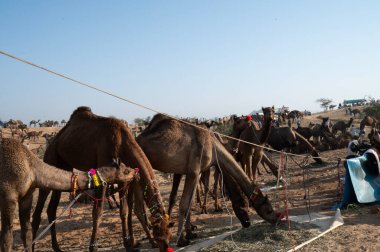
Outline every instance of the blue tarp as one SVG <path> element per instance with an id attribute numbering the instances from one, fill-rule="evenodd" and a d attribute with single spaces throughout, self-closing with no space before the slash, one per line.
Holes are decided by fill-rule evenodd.
<path id="1" fill-rule="evenodd" d="M 372 167 L 368 161 L 368 157 L 369 153 L 367 152 L 362 156 L 358 157 L 347 160 L 347 167 L 344 186 L 343 197 L 339 208 L 345 207 L 348 204 L 353 202 L 366 203 L 380 202 L 380 178 L 378 170 L 378 167 Z M 377 162 L 379 158 L 376 156 Z"/>

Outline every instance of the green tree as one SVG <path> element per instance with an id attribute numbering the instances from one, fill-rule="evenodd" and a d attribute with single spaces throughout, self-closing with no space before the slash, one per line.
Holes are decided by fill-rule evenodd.
<path id="1" fill-rule="evenodd" d="M 319 105 L 326 110 L 327 110 L 329 106 L 333 101 L 332 99 L 326 98 L 320 98 L 315 101 L 321 104 Z"/>
<path id="2" fill-rule="evenodd" d="M 379 103 L 375 103 L 369 106 L 362 110 L 364 111 L 366 115 L 374 117 L 378 120 L 380 120 L 380 105 Z"/>
<path id="3" fill-rule="evenodd" d="M 145 120 L 141 118 L 135 118 L 134 121 L 135 124 L 138 125 L 143 125 Z"/>

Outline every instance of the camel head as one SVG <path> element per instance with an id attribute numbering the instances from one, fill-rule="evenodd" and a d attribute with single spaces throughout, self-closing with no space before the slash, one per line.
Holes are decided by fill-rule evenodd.
<path id="1" fill-rule="evenodd" d="M 232 132 L 232 136 L 236 138 L 239 138 L 242 131 L 248 127 L 249 126 L 249 122 L 246 117 L 242 116 L 240 117 L 234 117 L 234 122 Z"/>
<path id="2" fill-rule="evenodd" d="M 252 205 L 255 209 L 258 215 L 269 223 L 274 224 L 278 223 L 279 216 L 275 213 L 271 204 L 267 196 L 266 195 L 264 196 L 260 189 L 256 186 L 254 186 L 255 188 L 253 193 L 251 197 L 250 196 L 250 201 Z"/>
<path id="3" fill-rule="evenodd" d="M 262 107 L 262 109 L 264 116 L 264 121 L 270 122 L 270 121 L 274 120 L 274 116 L 275 114 L 274 110 L 274 106 L 270 107 Z"/>
<path id="4" fill-rule="evenodd" d="M 127 185 L 131 182 L 136 178 L 137 178 L 138 169 L 133 169 L 120 162 L 118 159 L 115 159 L 111 166 L 108 166 L 100 167 L 99 170 L 101 174 L 107 183 L 122 183 L 126 185 Z"/>

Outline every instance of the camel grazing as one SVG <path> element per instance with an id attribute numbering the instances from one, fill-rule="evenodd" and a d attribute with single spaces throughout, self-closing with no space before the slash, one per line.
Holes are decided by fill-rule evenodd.
<path id="1" fill-rule="evenodd" d="M 372 128 L 373 129 L 378 127 L 378 121 L 373 117 L 369 116 L 365 116 L 362 120 L 360 124 L 360 132 L 364 134 L 365 133 L 364 128 L 365 130 L 365 126 L 371 126 Z"/>
<path id="2" fill-rule="evenodd" d="M 297 146 L 302 149 L 301 152 L 305 151 L 311 153 L 315 161 L 321 165 L 322 161 L 319 157 L 318 153 L 307 139 L 306 139 L 294 129 L 287 127 L 276 127 L 271 129 L 270 134 L 267 141 L 270 146 L 274 149 L 279 151 L 288 148 L 293 148 Z"/>
<path id="3" fill-rule="evenodd" d="M 262 108 L 264 114 L 264 118 L 261 130 L 256 123 L 250 120 L 246 120 L 246 118 L 237 118 L 234 122 L 232 134 L 232 137 L 256 144 L 256 147 L 250 144 L 235 141 L 236 144 L 238 144 L 238 150 L 241 154 L 241 162 L 243 169 L 247 174 L 250 179 L 254 182 L 256 178 L 256 173 L 257 167 L 262 158 L 264 152 L 262 146 L 257 146 L 265 144 L 269 135 L 271 127 L 271 123 L 274 117 L 274 107 L 269 107 L 265 108 Z M 277 175 L 277 171 L 273 171 L 276 177 Z"/>
<path id="4" fill-rule="evenodd" d="M 178 121 L 161 114 L 157 114 L 153 118 L 148 127 L 137 137 L 137 141 L 146 154 L 154 169 L 162 172 L 178 174 L 185 174 L 186 178 L 184 188 L 184 193 L 181 198 L 179 209 L 178 224 L 178 237 L 177 246 L 183 246 L 188 245 L 190 239 L 195 237 L 191 229 L 190 219 L 191 214 L 189 210 L 192 199 L 198 185 L 201 172 L 207 171 L 212 166 L 220 165 L 220 167 L 224 173 L 228 173 L 237 183 L 245 195 L 249 197 L 251 203 L 261 217 L 271 223 L 276 223 L 277 218 L 268 199 L 262 193 L 258 187 L 252 183 L 230 154 L 218 140 L 206 129 L 201 129 Z M 186 238 L 182 231 L 186 217 L 185 227 Z"/>
<path id="5" fill-rule="evenodd" d="M 348 123 L 346 123 L 343 121 L 337 121 L 332 127 L 332 132 L 334 135 L 339 131 L 341 131 L 343 135 L 344 134 L 346 133 L 347 128 L 351 127 L 353 121 L 353 117 L 352 119 L 351 117 Z"/>
<path id="6" fill-rule="evenodd" d="M 161 252 L 165 252 L 168 247 L 170 236 L 170 232 L 168 228 L 168 221 L 165 217 L 165 212 L 153 169 L 149 161 L 126 125 L 118 119 L 110 117 L 103 117 L 93 114 L 90 108 L 86 107 L 79 107 L 72 114 L 67 124 L 58 133 L 47 147 L 44 158 L 45 162 L 65 170 L 71 171 L 73 167 L 80 170 L 86 170 L 92 167 L 98 167 L 108 163 L 115 156 L 128 166 L 140 168 L 140 174 L 141 178 L 139 182 L 140 187 L 134 188 L 137 190 L 144 190 L 146 196 L 144 199 L 148 207 L 151 211 L 151 222 L 153 229 L 153 234 Z M 120 201 L 120 217 L 122 221 L 122 231 L 125 249 L 130 249 L 131 243 L 129 236 L 127 234 L 127 202 L 125 196 L 126 190 L 119 191 Z M 33 233 L 36 234 L 41 220 L 41 213 L 50 190 L 40 190 L 38 200 L 35 211 L 33 215 Z M 49 222 L 54 221 L 61 193 L 54 190 L 47 211 Z M 93 223 L 93 229 L 89 251 L 97 251 L 96 239 L 99 222 Z M 55 224 L 51 229 L 52 244 L 54 251 L 60 251 L 56 235 Z M 103 202 L 99 202 L 96 214 L 100 219 L 103 209 Z M 122 188 L 121 184 L 118 188 Z"/>
<path id="7" fill-rule="evenodd" d="M 32 206 L 33 192 L 36 188 L 52 189 L 62 191 L 72 191 L 74 186 L 73 183 L 73 175 L 77 177 L 77 188 L 87 188 L 88 182 L 88 176 L 86 172 L 81 172 L 75 175 L 71 172 L 62 170 L 44 163 L 21 143 L 10 138 L 0 140 L 0 196 L 2 200 L 0 205 L 1 215 L 1 228 L 0 245 L 1 251 L 5 252 L 12 251 L 13 239 L 13 227 L 14 215 L 18 204 L 19 211 L 19 218 L 21 229 L 21 237 L 25 248 L 30 252 L 31 250 L 32 235 L 30 221 L 30 215 Z M 135 171 L 123 165 L 116 169 L 113 167 L 101 167 L 98 169 L 106 183 L 122 183 L 127 185 L 135 178 Z"/>

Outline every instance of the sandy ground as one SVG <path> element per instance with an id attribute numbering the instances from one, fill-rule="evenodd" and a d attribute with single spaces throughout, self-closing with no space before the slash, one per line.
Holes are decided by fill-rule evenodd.
<path id="1" fill-rule="evenodd" d="M 338 169 L 342 177 L 344 170 L 341 163 L 339 169 L 337 165 L 337 159 L 345 157 L 345 149 L 322 152 L 321 156 L 328 159 L 326 165 L 322 167 L 312 167 L 302 170 L 297 163 L 303 163 L 303 158 L 288 159 L 288 169 L 285 173 L 288 180 L 287 192 L 289 197 L 288 206 L 290 215 L 298 215 L 316 212 L 331 215 L 335 214 L 330 208 L 340 200 L 338 184 Z M 345 224 L 328 234 L 305 247 L 302 251 L 380 251 L 380 206 L 351 205 L 349 209 L 342 211 Z M 65 251 L 86 251 L 90 240 L 91 230 L 91 215 L 92 205 L 78 204 L 72 208 L 72 216 L 70 217 L 69 212 L 65 213 L 57 223 L 58 237 L 61 247 Z M 197 225 L 198 238 L 192 242 L 197 243 L 210 237 L 240 227 L 240 224 L 234 216 L 228 200 L 226 203 L 222 213 L 214 213 L 213 208 L 213 201 L 209 195 L 208 208 L 208 214 L 200 214 L 199 204 L 194 203 L 192 207 L 193 224 Z M 120 222 L 118 210 L 110 210 L 106 204 L 98 239 L 99 251 L 124 251 L 122 243 Z M 280 211 L 285 211 L 284 196 L 285 189 L 278 189 L 268 193 L 273 206 Z M 171 184 L 171 179 L 157 173 L 157 176 L 165 207 L 167 207 Z M 137 238 L 141 243 L 142 248 L 147 250 L 151 248 L 139 223 L 135 218 L 134 227 Z M 49 233 L 37 242 L 36 251 L 51 251 Z M 268 185 L 274 185 L 276 181 L 273 175 L 268 174 L 261 168 L 264 175 L 259 177 L 258 182 L 261 186 Z M 18 219 L 15 219 L 14 248 L 17 252 L 23 249 L 19 235 L 19 228 Z M 69 202 L 67 193 L 64 193 L 58 211 L 60 213 Z M 30 148 L 34 149 L 44 143 L 44 139 L 40 138 L 35 142 L 30 142 Z M 251 221 L 256 222 L 260 220 L 254 210 L 250 210 Z M 173 247 L 175 247 L 177 225 L 172 228 L 173 237 L 171 241 Z M 46 214 L 44 212 L 42 226 L 47 226 Z M 275 162 L 279 162 L 279 155 L 271 155 Z M 177 206 L 173 211 L 172 218 L 177 218 Z M 315 120 L 315 118 L 305 119 L 305 124 Z M 43 131 L 55 131 L 60 130 L 50 128 Z M 238 247 L 232 251 L 241 251 Z M 345 113 L 341 111 L 339 116 Z M 203 251 L 208 251 L 206 247 Z"/>

